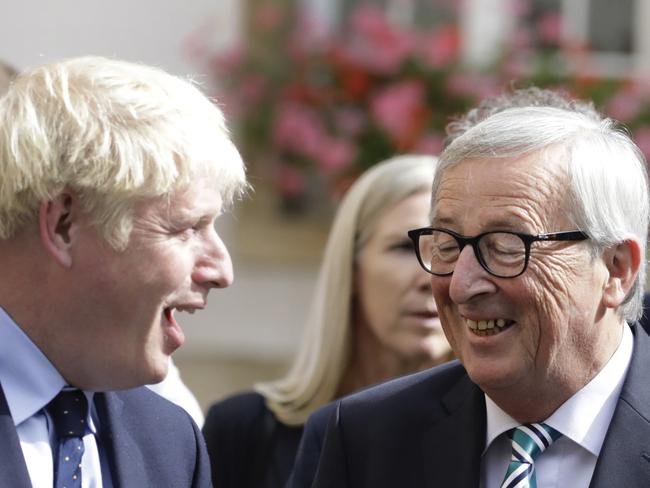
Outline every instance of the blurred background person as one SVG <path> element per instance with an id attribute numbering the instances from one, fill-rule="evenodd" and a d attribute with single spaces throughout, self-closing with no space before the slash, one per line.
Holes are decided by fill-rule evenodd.
<path id="1" fill-rule="evenodd" d="M 277 381 L 257 384 L 254 392 L 240 394 L 213 405 L 209 410 L 203 430 L 211 457 L 213 481 L 216 487 L 281 487 L 286 482 L 292 467 L 305 420 L 315 410 L 334 399 L 382 381 L 426 368 L 451 359 L 450 348 L 442 332 L 428 277 L 418 266 L 406 230 L 428 224 L 429 197 L 435 158 L 428 156 L 400 156 L 378 165 L 367 171 L 350 189 L 341 203 L 331 229 L 311 309 L 297 355 L 287 375 Z"/>

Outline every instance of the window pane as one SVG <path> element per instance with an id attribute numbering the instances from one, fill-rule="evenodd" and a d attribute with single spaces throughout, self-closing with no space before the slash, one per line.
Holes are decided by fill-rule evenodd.
<path id="1" fill-rule="evenodd" d="M 634 0 L 591 0 L 589 20 L 589 37 L 592 49 L 596 51 L 604 51 L 626 53 L 631 53 L 633 46 L 633 37 L 632 32 L 634 9 Z"/>

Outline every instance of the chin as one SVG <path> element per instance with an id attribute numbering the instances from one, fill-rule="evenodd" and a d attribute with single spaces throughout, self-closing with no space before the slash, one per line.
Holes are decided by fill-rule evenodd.
<path id="1" fill-rule="evenodd" d="M 453 358 L 453 353 L 445 338 L 431 337 L 422 342 L 423 353 L 427 355 L 429 360 L 434 364 L 439 364 Z"/>
<path id="2" fill-rule="evenodd" d="M 167 376 L 168 372 L 168 362 L 169 358 L 165 356 L 164 361 L 159 361 L 157 365 L 152 366 L 150 375 L 150 379 L 144 384 L 154 384 L 162 382 Z"/>

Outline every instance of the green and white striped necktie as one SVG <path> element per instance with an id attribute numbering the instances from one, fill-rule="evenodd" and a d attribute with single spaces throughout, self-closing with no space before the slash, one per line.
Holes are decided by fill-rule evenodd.
<path id="1" fill-rule="evenodd" d="M 511 461 L 509 465 L 503 482 L 500 488 L 537 488 L 534 463 L 535 459 L 551 445 L 556 440 L 563 435 L 548 425 L 540 423 L 522 425 L 512 430 L 510 436 L 512 440 L 512 450 Z"/>

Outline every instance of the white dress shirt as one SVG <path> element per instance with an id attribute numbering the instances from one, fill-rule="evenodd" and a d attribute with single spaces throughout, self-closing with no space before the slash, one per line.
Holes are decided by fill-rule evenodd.
<path id="1" fill-rule="evenodd" d="M 587 488 L 591 480 L 600 451 L 617 403 L 632 355 L 633 345 L 633 334 L 628 326 L 624 326 L 621 341 L 616 351 L 600 372 L 586 385 L 569 399 L 548 418 L 544 422 L 564 435 L 535 460 L 535 466 L 538 488 Z M 483 455 L 481 467 L 481 488 L 500 488 L 511 458 L 511 441 L 505 433 L 521 424 L 501 410 L 486 394 L 487 423 L 486 440 L 487 448 Z"/>
<path id="2" fill-rule="evenodd" d="M 51 488 L 53 484 L 53 463 L 52 446 L 57 442 L 54 437 L 52 420 L 43 408 L 66 386 L 65 380 L 45 356 L 0 306 L 0 381 L 17 432 L 33 488 Z M 107 461 L 100 458 L 96 439 L 98 419 L 94 405 L 92 392 L 85 392 L 90 407 L 87 422 L 90 431 L 83 438 L 85 451 L 82 460 L 82 488 L 96 488 L 112 486 L 107 471 L 102 482 L 101 464 Z"/>

